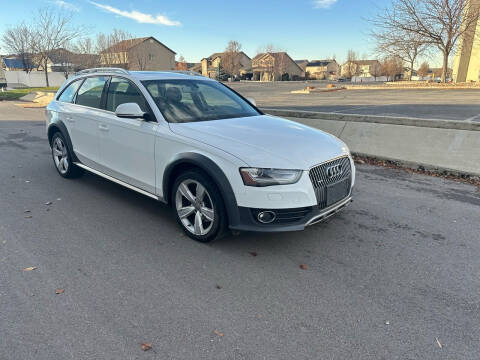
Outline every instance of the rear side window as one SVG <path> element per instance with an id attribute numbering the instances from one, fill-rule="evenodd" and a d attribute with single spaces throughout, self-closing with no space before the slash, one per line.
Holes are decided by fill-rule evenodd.
<path id="1" fill-rule="evenodd" d="M 137 103 L 143 112 L 147 112 L 147 108 L 145 99 L 136 86 L 128 80 L 121 78 L 114 77 L 111 81 L 109 86 L 106 106 L 106 110 L 114 112 L 119 105 L 126 103 Z"/>
<path id="2" fill-rule="evenodd" d="M 77 90 L 81 83 L 81 82 L 82 81 L 79 80 L 72 82 L 62 93 L 58 99 L 58 101 L 70 103 L 72 103 Z"/>
<path id="3" fill-rule="evenodd" d="M 104 77 L 90 77 L 85 80 L 79 90 L 76 99 L 76 104 L 82 105 L 94 108 L 101 108 L 101 100 L 105 85 L 109 77 L 102 76 Z"/>

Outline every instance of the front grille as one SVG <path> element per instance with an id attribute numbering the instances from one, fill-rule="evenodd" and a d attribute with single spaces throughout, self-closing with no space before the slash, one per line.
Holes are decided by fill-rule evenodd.
<path id="1" fill-rule="evenodd" d="M 320 208 L 324 208 L 330 205 L 327 198 L 327 187 L 337 184 L 345 191 L 345 197 L 349 195 L 350 190 L 352 173 L 351 169 L 350 160 L 348 156 L 347 156 L 321 164 L 310 169 L 309 174 L 312 184 L 314 188 L 318 204 Z M 327 174 L 328 169 L 336 166 L 340 166 L 341 172 L 331 174 Z"/>

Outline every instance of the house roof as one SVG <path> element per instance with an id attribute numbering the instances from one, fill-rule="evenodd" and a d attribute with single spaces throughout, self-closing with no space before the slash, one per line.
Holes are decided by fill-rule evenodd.
<path id="1" fill-rule="evenodd" d="M 174 54 L 177 54 L 173 50 L 169 48 L 165 45 L 155 38 L 150 36 L 151 37 L 147 37 L 135 38 L 123 40 L 115 44 L 103 51 L 101 52 L 103 53 L 113 51 L 111 52 L 116 52 L 128 50 L 146 41 L 147 40 L 151 39 L 155 41 L 159 44 L 161 45 Z"/>
<path id="2" fill-rule="evenodd" d="M 308 63 L 307 66 L 308 67 L 312 67 L 327 66 L 331 63 L 336 62 L 335 60 L 315 60 L 313 61 Z"/>
<path id="3" fill-rule="evenodd" d="M 272 56 L 276 61 L 278 60 L 282 60 L 286 58 L 288 59 L 303 72 L 304 70 L 285 52 L 270 52 L 266 53 L 261 53 L 256 55 L 252 60 L 252 62 L 261 58 L 268 55 Z"/>
<path id="4" fill-rule="evenodd" d="M 377 60 L 355 60 L 354 63 L 358 65 L 371 65 L 379 63 L 379 61 Z M 347 63 L 349 62 L 348 60 Z"/>
<path id="5" fill-rule="evenodd" d="M 6 67 L 14 69 L 19 69 L 23 70 L 24 68 L 24 66 L 22 60 L 18 58 L 3 58 L 3 61 Z M 33 64 L 29 61 L 27 60 L 28 67 L 33 67 Z"/>
<path id="6" fill-rule="evenodd" d="M 210 61 L 212 61 L 219 57 L 221 58 L 224 54 L 226 52 L 217 52 L 212 54 L 208 57 L 203 59 L 206 59 Z M 242 54 L 248 58 L 250 60 L 252 59 L 242 51 L 239 53 Z"/>

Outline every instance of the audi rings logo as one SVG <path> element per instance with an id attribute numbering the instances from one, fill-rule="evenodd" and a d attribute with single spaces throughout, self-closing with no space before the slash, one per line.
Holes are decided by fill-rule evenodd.
<path id="1" fill-rule="evenodd" d="M 326 169 L 326 173 L 328 178 L 331 178 L 339 176 L 343 173 L 343 168 L 341 164 L 337 164 L 329 167 Z"/>

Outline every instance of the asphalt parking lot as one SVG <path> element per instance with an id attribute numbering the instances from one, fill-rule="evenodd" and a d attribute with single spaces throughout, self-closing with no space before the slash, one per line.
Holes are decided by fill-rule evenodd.
<path id="1" fill-rule="evenodd" d="M 292 90 L 304 89 L 308 84 L 300 82 L 283 82 L 269 83 L 247 82 L 238 82 L 226 84 L 245 96 L 254 98 L 260 107 L 269 108 L 343 113 L 350 114 L 393 116 L 419 118 L 470 121 L 480 121 L 480 89 L 381 89 L 345 90 L 330 92 L 303 94 L 290 94 Z M 309 84 L 318 87 L 325 87 L 327 82 L 309 82 Z"/>
<path id="2" fill-rule="evenodd" d="M 311 359 L 477 359 L 480 352 L 480 249 L 479 234 L 480 188 L 446 180 L 366 165 L 359 165 L 353 204 L 335 218 L 299 233 L 271 234 L 242 233 L 207 245 L 194 242 L 183 234 L 166 206 L 93 175 L 67 181 L 57 175 L 51 160 L 43 122 L 5 119 L 0 125 L 0 359 Z M 141 343 L 152 343 L 152 350 L 143 353 Z M 43 110 L 34 109 L 27 114 L 40 117 Z"/>

